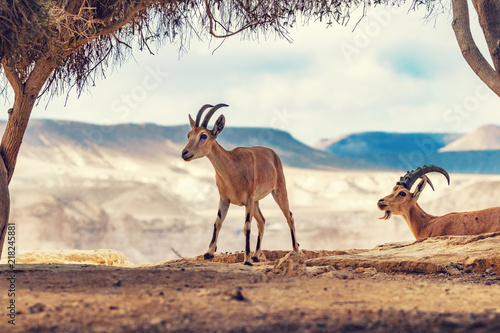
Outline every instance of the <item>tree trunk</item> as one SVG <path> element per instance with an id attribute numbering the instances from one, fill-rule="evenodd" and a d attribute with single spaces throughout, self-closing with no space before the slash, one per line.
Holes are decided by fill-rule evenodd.
<path id="1" fill-rule="evenodd" d="M 2 253 L 4 241 L 7 233 L 7 225 L 9 220 L 10 206 L 10 199 L 8 187 L 8 173 L 4 163 L 2 159 L 0 159 L 0 259 Z M 13 235 L 14 237 L 17 235 Z"/>
<path id="2" fill-rule="evenodd" d="M 14 68 L 5 63 L 2 63 L 3 68 L 6 76 L 14 90 L 15 98 L 13 107 L 9 111 L 9 117 L 3 137 L 0 146 L 0 247 L 0 259 L 6 234 L 10 208 L 10 201 L 8 187 L 14 171 L 22 141 L 25 132 L 29 121 L 30 115 L 38 95 L 51 73 L 56 68 L 53 62 L 42 59 L 37 62 L 25 83 L 23 83 Z"/>
<path id="3" fill-rule="evenodd" d="M 469 65 L 480 79 L 500 97 L 500 73 L 491 66 L 481 53 L 475 43 L 470 30 L 469 15 L 467 0 L 452 0 L 453 12 L 453 21 L 452 26 L 462 54 Z M 485 36 L 488 35 L 490 40 L 487 44 L 494 43 L 493 39 L 499 37 L 495 29 L 498 30 L 498 26 L 494 29 L 489 25 L 500 20 L 498 16 L 494 18 L 485 14 L 482 10 L 490 7 L 485 4 L 490 3 L 492 8 L 498 9 L 500 5 L 498 5 L 499 0 L 475 0 L 482 9 L 477 13 L 480 17 L 480 22 L 483 21 L 482 28 L 486 29 Z M 491 56 L 495 59 L 494 52 Z M 496 1 L 497 5 L 492 3 Z M 498 47 L 498 38 L 496 44 Z"/>
<path id="4" fill-rule="evenodd" d="M 494 66 L 497 72 L 500 73 L 500 1 L 496 0 L 473 0 L 473 4 L 478 15 L 479 22 L 484 34 Z"/>

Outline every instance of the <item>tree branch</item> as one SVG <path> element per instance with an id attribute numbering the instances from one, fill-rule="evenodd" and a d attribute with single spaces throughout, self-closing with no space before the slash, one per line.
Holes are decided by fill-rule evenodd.
<path id="1" fill-rule="evenodd" d="M 474 41 L 470 28 L 467 0 L 452 0 L 453 10 L 453 21 L 452 25 L 455 35 L 463 56 L 469 65 L 480 79 L 500 97 L 500 74 L 494 70 L 481 53 Z"/>
<path id="2" fill-rule="evenodd" d="M 275 21 L 274 19 L 269 19 L 259 22 L 249 23 L 245 25 L 236 31 L 231 32 L 226 28 L 219 22 L 214 18 L 208 0 L 205 0 L 206 10 L 207 15 L 209 19 L 209 31 L 212 36 L 216 38 L 225 38 L 230 37 L 239 33 L 253 26 L 269 24 Z M 226 30 L 227 33 L 224 35 L 219 35 L 215 33 L 214 26 L 214 22 L 217 23 Z M 257 4 L 256 8 L 252 11 L 248 9 L 239 1 L 237 1 L 247 13 L 251 13 L 261 4 Z"/>
<path id="3" fill-rule="evenodd" d="M 22 81 L 20 77 L 14 68 L 8 65 L 4 58 L 1 62 L 6 78 L 7 78 L 15 93 L 16 94 L 22 94 L 23 90 L 23 85 Z"/>
<path id="4" fill-rule="evenodd" d="M 112 34 L 122 27 L 128 23 L 141 11 L 154 4 L 158 0 L 146 0 L 140 2 L 134 6 L 130 6 L 127 12 L 125 12 L 123 16 L 112 24 L 104 25 L 100 30 L 93 34 L 86 37 L 79 38 L 76 42 L 74 40 L 71 46 L 68 45 L 68 47 L 65 51 L 65 57 L 73 53 L 82 46 L 91 41 L 101 36 Z"/>
<path id="5" fill-rule="evenodd" d="M 130 8 L 124 15 L 122 18 L 112 24 L 107 26 L 103 29 L 98 32 L 95 37 L 112 33 L 131 21 L 134 16 L 139 12 L 145 9 L 156 2 L 158 0 L 145 0 L 140 2 L 135 6 Z"/>

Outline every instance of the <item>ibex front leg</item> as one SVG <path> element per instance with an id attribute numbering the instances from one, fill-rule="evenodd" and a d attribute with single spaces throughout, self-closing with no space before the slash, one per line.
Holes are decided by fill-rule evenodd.
<path id="1" fill-rule="evenodd" d="M 213 236 L 208 249 L 207 253 L 204 254 L 204 259 L 212 259 L 217 248 L 217 243 L 218 235 L 222 226 L 222 224 L 226 216 L 230 203 L 227 201 L 221 198 L 219 203 L 219 207 L 216 220 L 214 224 Z"/>

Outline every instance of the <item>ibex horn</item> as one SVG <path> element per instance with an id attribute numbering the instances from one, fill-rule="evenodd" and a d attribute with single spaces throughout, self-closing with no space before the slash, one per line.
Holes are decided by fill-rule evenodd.
<path id="1" fill-rule="evenodd" d="M 226 104 L 220 103 L 222 104 L 218 104 L 211 109 L 210 110 L 206 115 L 200 127 L 204 127 L 206 128 L 210 119 L 212 116 L 219 108 L 224 107 L 228 107 L 228 105 Z"/>
<path id="2" fill-rule="evenodd" d="M 196 117 L 195 127 L 199 127 L 200 122 L 201 118 L 202 115 L 204 111 L 208 108 L 213 107 L 213 106 L 209 104 L 204 104 L 198 112 L 198 113 Z"/>
<path id="3" fill-rule="evenodd" d="M 433 165 L 424 165 L 423 167 L 419 167 L 415 170 L 409 171 L 398 181 L 396 185 L 400 185 L 404 187 L 409 191 L 413 185 L 419 178 L 424 178 L 434 191 L 434 188 L 428 177 L 424 175 L 430 172 L 438 172 L 444 175 L 448 182 L 448 186 L 450 183 L 450 179 L 449 175 L 446 170 L 440 167 Z"/>

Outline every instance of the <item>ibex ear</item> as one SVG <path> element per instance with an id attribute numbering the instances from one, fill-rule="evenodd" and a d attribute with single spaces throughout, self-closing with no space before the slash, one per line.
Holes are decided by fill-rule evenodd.
<path id="1" fill-rule="evenodd" d="M 225 119 L 224 115 L 220 115 L 211 131 L 211 132 L 215 139 L 218 135 L 223 129 L 225 125 Z"/>
<path id="2" fill-rule="evenodd" d="M 192 118 L 190 114 L 189 117 L 189 121 L 192 129 L 193 128 L 195 127 L 195 122 Z"/>
<path id="3" fill-rule="evenodd" d="M 424 178 L 422 178 L 420 182 L 418 184 L 415 190 L 415 191 L 412 196 L 412 199 L 416 201 L 419 197 L 426 185 L 427 181 L 426 177 Z"/>

